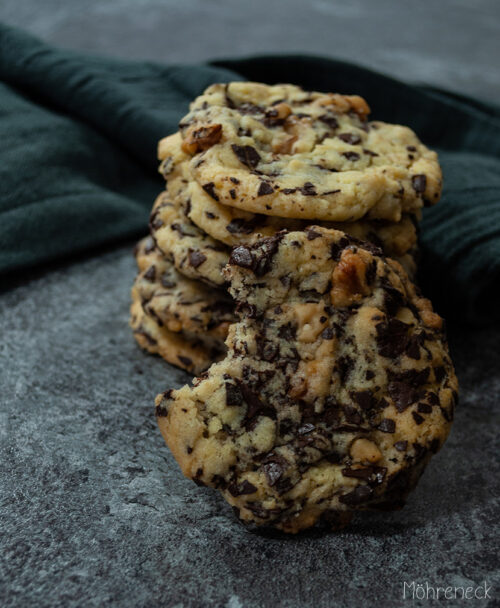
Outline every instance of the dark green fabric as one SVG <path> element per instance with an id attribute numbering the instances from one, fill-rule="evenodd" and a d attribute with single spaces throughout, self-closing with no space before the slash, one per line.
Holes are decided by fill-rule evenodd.
<path id="1" fill-rule="evenodd" d="M 439 151 L 445 179 L 443 199 L 435 208 L 425 210 L 421 236 L 422 258 L 420 284 L 442 313 L 459 320 L 482 324 L 500 321 L 500 108 L 435 89 L 411 86 L 348 63 L 316 57 L 276 56 L 214 62 L 210 65 L 172 66 L 97 58 L 53 48 L 20 31 L 0 25 L 0 274 L 16 272 L 123 238 L 144 233 L 149 209 L 163 183 L 156 171 L 156 141 L 176 129 L 178 120 L 186 111 L 188 102 L 210 83 L 238 79 L 296 83 L 310 89 L 360 94 L 369 100 L 373 118 L 410 125 L 427 144 Z"/>

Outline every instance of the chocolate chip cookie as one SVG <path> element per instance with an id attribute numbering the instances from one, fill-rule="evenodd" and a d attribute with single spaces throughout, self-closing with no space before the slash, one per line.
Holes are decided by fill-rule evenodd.
<path id="1" fill-rule="evenodd" d="M 151 234 L 158 248 L 164 256 L 172 260 L 175 267 L 180 273 L 189 278 L 202 281 L 210 286 L 221 287 L 226 283 L 221 272 L 228 260 L 229 248 L 215 240 L 194 224 L 187 216 L 189 202 L 183 195 L 182 191 L 173 197 L 166 191 L 158 196 L 154 204 L 150 220 L 150 226 Z"/>
<path id="2" fill-rule="evenodd" d="M 191 104 L 189 113 L 180 121 L 183 152 L 190 156 L 189 170 L 192 177 L 215 201 L 250 212 L 281 217 L 352 222 L 363 217 L 399 221 L 403 213 L 414 212 L 423 206 L 435 204 L 440 198 L 442 177 L 436 153 L 426 148 L 411 129 L 398 125 L 368 121 L 369 107 L 361 97 L 305 91 L 294 85 L 271 86 L 249 82 L 234 82 L 211 86 Z M 170 157 L 169 139 L 160 143 L 159 153 L 162 160 Z"/>
<path id="3" fill-rule="evenodd" d="M 214 362 L 224 357 L 224 352 L 216 347 L 210 348 L 200 340 L 189 339 L 181 332 L 173 332 L 158 323 L 157 319 L 147 314 L 142 306 L 139 294 L 135 288 L 132 291 L 132 299 L 130 324 L 135 338 L 141 348 L 152 354 L 159 355 L 169 363 L 194 374 L 200 374 Z"/>
<path id="4" fill-rule="evenodd" d="M 295 533 L 327 518 L 336 525 L 345 524 L 352 512 L 369 508 L 400 508 L 433 453 L 441 447 L 449 432 L 457 396 L 457 382 L 447 348 L 442 319 L 433 310 L 429 301 L 421 297 L 399 264 L 372 245 L 359 242 L 341 232 L 314 226 L 302 232 L 282 232 L 248 246 L 236 246 L 224 271 L 241 320 L 229 328 L 227 357 L 196 379 L 192 385 L 157 396 L 156 413 L 160 429 L 184 474 L 199 483 L 219 489 L 242 521 Z"/>
<path id="5" fill-rule="evenodd" d="M 222 352 L 229 324 L 235 321 L 234 302 L 226 292 L 209 287 L 203 283 L 186 278 L 176 270 L 172 262 L 160 254 L 151 237 L 146 237 L 137 245 L 135 255 L 140 271 L 134 284 L 144 310 L 148 316 L 153 317 L 160 326 L 177 333 L 181 332 L 188 339 L 201 341 L 209 348 L 213 347 Z"/>

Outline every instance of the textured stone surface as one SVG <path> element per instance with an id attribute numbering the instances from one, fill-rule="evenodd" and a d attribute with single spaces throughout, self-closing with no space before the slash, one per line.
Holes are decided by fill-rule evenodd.
<path id="1" fill-rule="evenodd" d="M 183 479 L 155 425 L 152 400 L 158 391 L 184 383 L 189 376 L 138 350 L 127 326 L 129 290 L 135 270 L 130 246 L 57 267 L 9 286 L 0 298 L 0 606 L 139 606 L 296 607 L 429 605 L 428 601 L 403 602 L 403 581 L 442 585 L 475 585 L 487 580 L 499 600 L 498 556 L 499 474 L 497 433 L 500 386 L 500 328 L 477 331 L 451 326 L 450 339 L 462 390 L 456 421 L 448 442 L 431 464 L 406 508 L 401 513 L 360 515 L 355 526 L 335 536 L 312 533 L 292 538 L 255 536 L 239 525 L 219 495 Z M 177 61 L 277 50 L 305 50 L 354 60 L 412 81 L 424 81 L 489 98 L 500 92 L 499 7 L 497 0 L 398 3 L 387 0 L 265 2 L 118 0 L 78 2 L 65 0 L 1 0 L 0 17 L 60 44 L 122 56 Z"/>
<path id="2" fill-rule="evenodd" d="M 185 481 L 159 434 L 153 415 L 153 397 L 161 390 L 185 382 L 187 375 L 138 350 L 127 326 L 129 288 L 135 267 L 129 247 L 53 271 L 9 291 L 0 299 L 1 359 L 0 429 L 1 569 L 0 605 L 7 606 L 102 606 L 108 601 L 116 605 L 135 606 L 331 606 L 340 600 L 354 606 L 378 597 L 388 606 L 401 606 L 403 582 L 413 580 L 446 585 L 493 583 L 498 562 L 498 445 L 495 418 L 500 387 L 498 346 L 500 331 L 451 329 L 451 343 L 462 387 L 461 402 L 450 439 L 431 464 L 405 510 L 398 513 L 358 515 L 358 523 L 339 535 L 306 534 L 295 538 L 269 538 L 252 534 L 239 524 L 218 494 Z"/>

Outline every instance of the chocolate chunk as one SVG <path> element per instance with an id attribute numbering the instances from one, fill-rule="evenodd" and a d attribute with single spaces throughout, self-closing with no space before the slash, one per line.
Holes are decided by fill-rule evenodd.
<path id="1" fill-rule="evenodd" d="M 371 370 L 367 370 L 365 376 L 366 380 L 370 380 L 374 378 L 376 374 L 375 373 L 375 372 Z"/>
<path id="2" fill-rule="evenodd" d="M 264 112 L 264 108 L 250 102 L 245 102 L 237 107 L 238 113 L 239 111 L 242 115 L 246 115 L 248 114 L 252 115 L 262 113 Z"/>
<path id="3" fill-rule="evenodd" d="M 426 403 L 419 403 L 417 407 L 419 413 L 431 413 L 432 411 L 432 406 Z"/>
<path id="4" fill-rule="evenodd" d="M 271 487 L 275 485 L 281 478 L 284 472 L 284 468 L 280 462 L 271 461 L 263 465 L 264 472 L 266 476 L 268 483 Z"/>
<path id="5" fill-rule="evenodd" d="M 340 259 L 340 255 L 343 249 L 344 249 L 352 243 L 347 237 L 343 237 L 336 243 L 332 243 L 330 247 L 330 253 L 331 257 L 334 261 L 338 261 Z"/>
<path id="6" fill-rule="evenodd" d="M 388 391 L 390 396 L 393 400 L 396 408 L 399 412 L 403 412 L 408 406 L 416 400 L 417 396 L 417 391 L 408 384 L 401 382 L 390 382 L 388 385 Z"/>
<path id="7" fill-rule="evenodd" d="M 245 268 L 251 268 L 253 264 L 253 260 L 251 252 L 247 247 L 242 245 L 233 249 L 230 256 L 229 263 L 235 265 Z"/>
<path id="8" fill-rule="evenodd" d="M 282 193 L 286 195 L 292 194 L 296 192 L 297 190 L 297 188 L 285 188 L 281 190 Z"/>
<path id="9" fill-rule="evenodd" d="M 241 146 L 234 144 L 231 146 L 234 153 L 237 157 L 239 161 L 250 169 L 254 169 L 258 164 L 260 162 L 261 158 L 257 151 L 252 147 L 247 145 L 245 146 Z"/>
<path id="10" fill-rule="evenodd" d="M 162 405 L 158 405 L 157 407 L 156 405 L 155 412 L 157 417 L 166 417 L 168 414 L 168 409 Z"/>
<path id="11" fill-rule="evenodd" d="M 280 241 L 283 237 L 282 233 L 275 234 L 275 236 L 259 240 L 259 245 L 254 256 L 253 269 L 254 272 L 257 277 L 262 277 L 270 270 L 274 256 L 278 250 Z"/>
<path id="12" fill-rule="evenodd" d="M 254 229 L 253 225 L 242 218 L 235 218 L 226 226 L 226 230 L 232 234 L 251 234 Z"/>
<path id="13" fill-rule="evenodd" d="M 226 396 L 226 405 L 231 406 L 240 406 L 243 402 L 243 397 L 240 390 L 239 386 L 230 382 L 225 382 Z"/>
<path id="14" fill-rule="evenodd" d="M 262 181 L 260 184 L 258 191 L 257 196 L 262 196 L 272 194 L 274 190 L 273 189 L 272 185 L 268 182 Z"/>
<path id="15" fill-rule="evenodd" d="M 359 160 L 360 156 L 358 153 L 349 151 L 347 152 L 343 152 L 342 155 L 343 156 L 347 159 L 351 161 L 354 161 Z"/>
<path id="16" fill-rule="evenodd" d="M 427 178 L 425 174 L 420 174 L 412 176 L 412 185 L 415 191 L 419 194 L 421 194 L 425 192 L 427 183 Z"/>
<path id="17" fill-rule="evenodd" d="M 278 336 L 283 339 L 286 340 L 291 341 L 295 339 L 296 337 L 296 328 L 291 325 L 291 323 L 287 323 L 286 325 L 281 326 L 278 330 Z"/>
<path id="18" fill-rule="evenodd" d="M 366 390 L 364 391 L 359 391 L 350 393 L 351 398 L 364 410 L 366 411 L 372 408 L 374 404 L 371 391 Z"/>
<path id="19" fill-rule="evenodd" d="M 334 338 L 334 333 L 332 329 L 328 327 L 321 332 L 321 337 L 325 340 L 330 340 Z"/>
<path id="20" fill-rule="evenodd" d="M 419 414 L 413 411 L 412 414 L 413 417 L 417 425 L 420 425 L 424 420 L 424 418 Z"/>
<path id="21" fill-rule="evenodd" d="M 361 416 L 357 410 L 351 406 L 347 405 L 343 407 L 346 419 L 350 424 L 359 425 L 361 424 L 363 420 Z"/>
<path id="22" fill-rule="evenodd" d="M 305 182 L 303 186 L 297 189 L 305 196 L 312 196 L 317 195 L 317 193 L 314 185 L 310 182 Z"/>
<path id="23" fill-rule="evenodd" d="M 444 366 L 440 366 L 435 368 L 434 369 L 434 374 L 437 382 L 442 382 L 446 374 Z"/>
<path id="24" fill-rule="evenodd" d="M 394 448 L 395 446 L 396 450 L 401 451 L 401 452 L 406 451 L 408 444 L 408 442 L 406 441 L 398 441 L 394 444 Z"/>
<path id="25" fill-rule="evenodd" d="M 229 192 L 230 195 L 233 200 L 237 199 L 236 198 L 236 193 L 235 189 L 230 189 Z"/>
<path id="26" fill-rule="evenodd" d="M 155 281 L 156 275 L 156 269 L 154 265 L 153 265 L 148 268 L 148 270 L 143 274 L 144 278 L 151 282 Z"/>
<path id="27" fill-rule="evenodd" d="M 360 143 L 361 139 L 359 135 L 352 133 L 342 133 L 338 135 L 338 138 L 347 143 L 352 145 L 356 145 Z"/>
<path id="28" fill-rule="evenodd" d="M 214 182 L 210 182 L 203 185 L 202 186 L 203 190 L 212 197 L 215 201 L 219 202 L 219 198 L 214 189 L 216 187 L 215 186 Z"/>
<path id="29" fill-rule="evenodd" d="M 240 180 L 238 180 L 238 179 L 234 177 L 230 177 L 230 181 L 235 184 L 240 184 Z"/>
<path id="30" fill-rule="evenodd" d="M 366 485 L 362 485 L 355 488 L 355 490 L 347 494 L 345 494 L 339 497 L 339 501 L 344 504 L 351 506 L 355 506 L 363 503 L 367 501 L 372 496 L 373 491 L 370 487 Z"/>
<path id="31" fill-rule="evenodd" d="M 307 228 L 306 231 L 307 236 L 307 240 L 312 241 L 310 240 L 314 240 L 317 238 L 321 237 L 321 233 L 320 233 L 316 231 L 312 228 Z"/>
<path id="32" fill-rule="evenodd" d="M 416 147 L 412 145 L 408 145 L 407 147 L 406 145 L 406 149 L 410 152 L 416 152 L 417 150 L 417 148 Z"/>
<path id="33" fill-rule="evenodd" d="M 192 360 L 188 357 L 180 355 L 177 355 L 178 359 L 186 366 L 188 367 L 192 365 Z"/>
<path id="34" fill-rule="evenodd" d="M 381 431 L 387 433 L 394 433 L 395 431 L 396 425 L 394 420 L 387 418 L 383 418 L 377 428 Z"/>
<path id="35" fill-rule="evenodd" d="M 245 480 L 239 484 L 237 484 L 234 482 L 230 484 L 227 489 L 232 496 L 235 497 L 242 495 L 252 494 L 256 492 L 257 488 L 247 480 Z"/>
<path id="36" fill-rule="evenodd" d="M 205 255 L 199 251 L 195 250 L 196 251 L 190 251 L 189 256 L 189 262 L 192 267 L 197 268 L 207 260 L 205 259 L 207 259 Z"/>
<path id="37" fill-rule="evenodd" d="M 391 318 L 385 323 L 381 323 L 376 326 L 377 336 L 377 344 L 379 355 L 390 358 L 396 358 L 405 352 L 408 342 L 408 333 L 409 325 L 395 318 Z"/>
<path id="38" fill-rule="evenodd" d="M 318 119 L 332 129 L 337 129 L 339 126 L 338 122 L 336 118 L 327 114 L 318 117 Z"/>

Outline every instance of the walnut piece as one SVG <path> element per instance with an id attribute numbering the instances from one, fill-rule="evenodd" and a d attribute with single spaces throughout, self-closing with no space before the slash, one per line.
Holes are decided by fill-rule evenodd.
<path id="1" fill-rule="evenodd" d="M 220 141 L 222 134 L 222 124 L 214 124 L 201 127 L 192 127 L 187 131 L 182 143 L 182 150 L 187 154 L 194 155 L 200 152 L 208 149 Z"/>
<path id="2" fill-rule="evenodd" d="M 339 262 L 332 273 L 332 277 L 331 300 L 333 305 L 337 307 L 347 307 L 360 300 L 362 297 L 370 294 L 371 290 L 366 280 L 367 265 L 371 261 L 371 257 L 367 252 L 361 251 L 354 252 L 350 249 L 344 249 Z"/>

